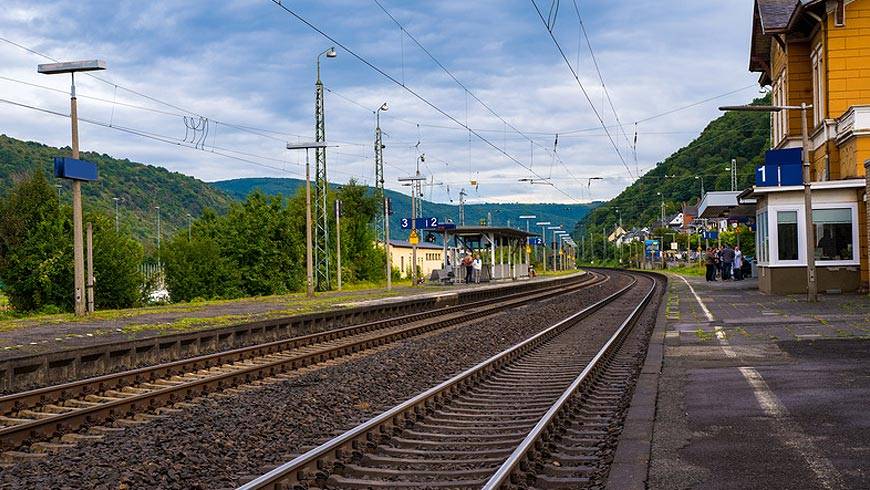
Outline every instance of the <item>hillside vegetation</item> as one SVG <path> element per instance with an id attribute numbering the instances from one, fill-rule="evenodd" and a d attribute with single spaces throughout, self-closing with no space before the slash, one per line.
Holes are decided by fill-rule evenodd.
<path id="1" fill-rule="evenodd" d="M 82 185 L 85 212 L 94 211 L 114 217 L 114 197 L 121 198 L 119 209 L 122 226 L 129 228 L 134 236 L 148 247 L 152 247 L 156 231 L 156 219 L 154 206 L 161 206 L 161 223 L 165 236 L 171 235 L 176 229 L 186 226 L 188 213 L 198 217 L 206 207 L 220 213 L 225 212 L 233 200 L 228 195 L 195 178 L 157 166 L 113 158 L 107 155 L 93 152 L 81 152 L 80 158 L 97 163 L 99 170 L 99 181 Z M 71 190 L 69 181 L 53 178 L 53 156 L 70 156 L 70 147 L 56 148 L 33 142 L 27 142 L 0 135 L 0 195 L 6 193 L 13 183 L 36 171 L 43 172 L 53 185 L 60 185 L 60 199 L 62 203 L 71 203 Z"/>
<path id="2" fill-rule="evenodd" d="M 660 218 L 662 198 L 665 203 L 667 215 L 680 211 L 682 202 L 694 203 L 700 197 L 702 175 L 705 191 L 723 191 L 731 189 L 729 168 L 732 159 L 736 159 L 738 168 L 738 189 L 745 189 L 753 184 L 755 167 L 763 162 L 764 153 L 770 146 L 769 114 L 757 112 L 729 112 L 712 121 L 695 140 L 671 155 L 613 199 L 590 213 L 577 228 L 586 227 L 590 230 L 600 230 L 603 225 L 609 229 L 618 219 L 616 208 L 620 210 L 625 227 L 647 225 Z M 769 96 L 762 99 L 756 99 L 753 103 L 769 104 Z"/>

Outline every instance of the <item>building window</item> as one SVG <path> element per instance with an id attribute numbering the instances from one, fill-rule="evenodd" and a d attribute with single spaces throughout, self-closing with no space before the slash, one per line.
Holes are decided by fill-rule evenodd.
<path id="1" fill-rule="evenodd" d="M 841 27 L 845 26 L 845 19 L 846 15 L 845 8 L 845 0 L 837 0 L 834 13 L 834 23 L 835 27 Z"/>
<path id="2" fill-rule="evenodd" d="M 788 111 L 771 112 L 771 122 L 773 142 L 772 146 L 776 146 L 787 135 L 788 129 Z M 787 71 L 783 70 L 772 86 L 772 101 L 774 106 L 782 106 L 787 105 L 786 86 Z"/>
<path id="3" fill-rule="evenodd" d="M 825 119 L 825 82 L 824 59 L 821 43 L 813 51 L 811 56 L 812 64 L 813 98 L 813 115 L 814 125 L 817 126 Z"/>
<path id="4" fill-rule="evenodd" d="M 777 211 L 778 260 L 785 261 L 794 261 L 798 260 L 798 241 L 797 218 L 797 211 Z"/>
<path id="5" fill-rule="evenodd" d="M 767 212 L 762 212 L 757 215 L 757 233 L 756 238 L 757 258 L 759 263 L 767 263 L 769 259 L 769 244 Z"/>
<path id="6" fill-rule="evenodd" d="M 840 208 L 836 209 L 814 209 L 812 214 L 815 231 L 815 259 L 823 261 L 849 261 L 854 260 L 852 212 L 851 208 Z"/>

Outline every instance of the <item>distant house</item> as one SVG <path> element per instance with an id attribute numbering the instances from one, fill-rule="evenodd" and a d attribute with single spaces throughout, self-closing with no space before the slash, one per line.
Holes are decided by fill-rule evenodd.
<path id="1" fill-rule="evenodd" d="M 870 163 L 870 0 L 755 0 L 750 53 L 750 71 L 759 73 L 759 85 L 771 88 L 772 103 L 779 106 L 813 104 L 808 113 L 809 152 L 814 242 L 808 248 L 814 252 L 819 292 L 828 289 L 846 291 L 867 288 L 870 269 L 868 262 L 866 198 L 870 183 L 867 179 L 867 167 Z M 802 137 L 801 110 L 771 112 L 772 149 L 785 151 L 768 154 L 768 160 L 756 175 L 756 185 L 740 197 L 756 198 L 757 246 L 760 290 L 777 293 L 794 293 L 806 291 L 807 242 L 809 233 L 804 224 L 803 181 L 800 168 Z M 787 178 L 786 164 L 790 165 L 791 176 Z"/>
<path id="2" fill-rule="evenodd" d="M 689 229 L 690 226 L 693 226 L 693 222 L 698 215 L 698 205 L 689 205 L 686 203 L 682 203 L 682 218 L 681 230 L 685 231 Z"/>
<path id="3" fill-rule="evenodd" d="M 445 260 L 442 246 L 432 243 L 421 241 L 417 246 L 417 262 L 418 268 L 421 272 L 421 277 L 428 277 L 433 270 L 442 268 Z M 413 260 L 413 247 L 410 242 L 403 240 L 390 240 L 390 250 L 391 254 L 392 268 L 400 271 L 401 276 L 406 278 L 411 276 Z"/>
<path id="4" fill-rule="evenodd" d="M 612 243 L 616 241 L 627 233 L 621 226 L 617 226 L 614 230 L 608 237 L 608 242 Z"/>

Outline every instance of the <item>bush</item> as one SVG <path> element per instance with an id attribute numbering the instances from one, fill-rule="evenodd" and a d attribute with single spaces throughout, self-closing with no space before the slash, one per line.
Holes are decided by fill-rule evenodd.
<path id="1" fill-rule="evenodd" d="M 0 202 L 0 279 L 6 286 L 6 292 L 13 307 L 19 311 L 42 311 L 71 310 L 73 306 L 72 212 L 70 208 L 60 205 L 56 191 L 42 173 L 36 173 L 17 183 Z M 141 279 L 138 269 L 143 252 L 137 242 L 114 231 L 113 221 L 103 215 L 91 214 L 87 218 L 94 223 L 94 248 L 95 306 L 115 308 L 133 306 L 139 299 Z"/>
<path id="2" fill-rule="evenodd" d="M 166 251 L 165 276 L 167 288 L 173 301 L 190 301 L 200 298 L 225 298 L 241 296 L 240 279 L 236 269 L 230 260 L 222 255 L 219 245 L 209 237 L 196 237 L 191 241 L 187 241 L 187 233 L 177 235 L 167 244 Z"/>

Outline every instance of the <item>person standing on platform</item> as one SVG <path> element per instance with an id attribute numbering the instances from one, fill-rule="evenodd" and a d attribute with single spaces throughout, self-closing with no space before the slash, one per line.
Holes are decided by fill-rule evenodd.
<path id="1" fill-rule="evenodd" d="M 479 256 L 480 255 L 476 254 L 472 263 L 473 268 L 474 280 L 475 283 L 478 284 L 480 283 L 480 278 L 482 270 L 482 261 Z"/>
<path id="2" fill-rule="evenodd" d="M 464 268 L 466 273 L 465 278 L 465 283 L 470 284 L 473 279 L 473 260 L 472 256 L 469 252 L 463 259 L 461 263 Z"/>
<path id="3" fill-rule="evenodd" d="M 722 251 L 722 280 L 731 280 L 731 274 L 735 256 L 735 252 L 730 246 L 726 244 Z"/>
<path id="4" fill-rule="evenodd" d="M 743 255 L 741 251 L 739 246 L 735 246 L 734 253 L 733 270 L 734 280 L 743 280 Z"/>
<path id="5" fill-rule="evenodd" d="M 706 281 L 716 281 L 716 265 L 717 259 L 715 250 L 712 248 L 708 248 L 706 254 L 706 258 L 705 262 L 706 266 Z"/>

